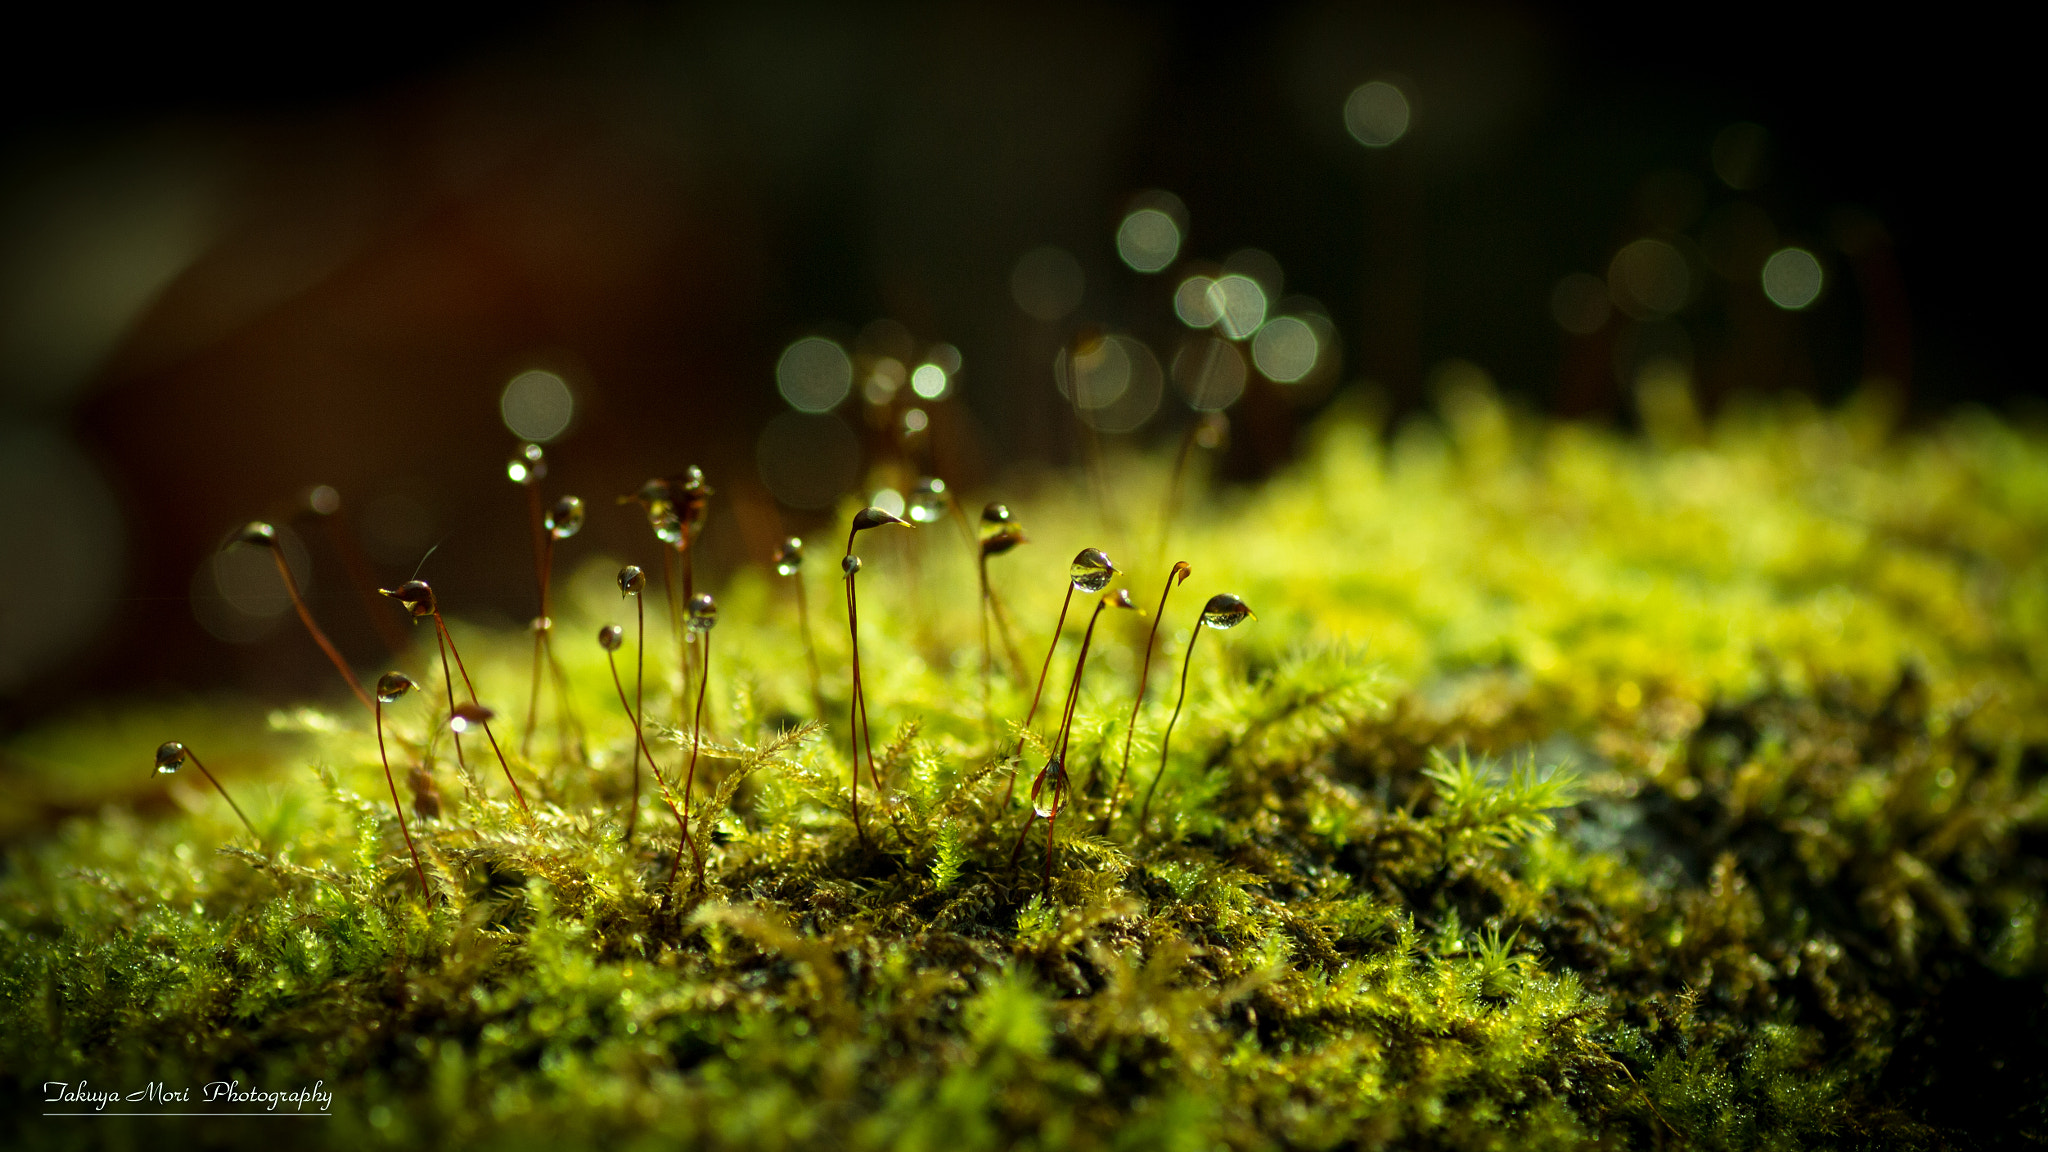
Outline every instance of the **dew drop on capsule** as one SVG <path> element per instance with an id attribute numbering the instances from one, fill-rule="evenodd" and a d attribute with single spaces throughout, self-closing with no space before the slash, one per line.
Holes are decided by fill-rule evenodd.
<path id="1" fill-rule="evenodd" d="M 714 599 L 709 593 L 699 593 L 690 599 L 687 609 L 687 627 L 692 634 L 701 634 L 709 632 L 715 626 L 717 619 L 717 607 Z"/>
<path id="2" fill-rule="evenodd" d="M 623 595 L 638 595 L 645 589 L 645 576 L 643 570 L 635 565 L 626 565 L 619 570 L 616 581 Z"/>
<path id="3" fill-rule="evenodd" d="M 683 525 L 673 506 L 665 502 L 656 507 L 650 508 L 649 513 L 650 524 L 657 539 L 666 544 L 675 545 L 683 539 Z"/>
<path id="4" fill-rule="evenodd" d="M 600 629 L 598 640 L 602 648 L 608 652 L 615 652 L 621 647 L 623 639 L 623 629 L 617 625 L 607 625 Z"/>
<path id="5" fill-rule="evenodd" d="M 379 589 L 380 594 L 397 600 L 416 618 L 434 615 L 436 610 L 435 595 L 427 583 L 420 580 L 410 580 L 396 589 Z"/>
<path id="6" fill-rule="evenodd" d="M 858 532 L 886 525 L 910 526 L 909 522 L 879 507 L 869 506 L 857 512 L 852 521 L 853 531 Z"/>
<path id="7" fill-rule="evenodd" d="M 514 483 L 527 486 L 536 484 L 547 475 L 547 466 L 543 450 L 539 444 L 527 444 L 508 462 L 506 470 L 508 478 Z"/>
<path id="8" fill-rule="evenodd" d="M 1255 617 L 1243 600 L 1234 594 L 1222 593 L 1211 597 L 1204 606 L 1200 618 L 1201 624 L 1214 629 L 1225 630 L 1235 627 L 1246 619 Z"/>
<path id="9" fill-rule="evenodd" d="M 277 533 L 273 525 L 260 521 L 252 521 L 239 530 L 232 539 L 231 543 L 248 544 L 263 547 L 275 547 L 277 543 Z"/>
<path id="10" fill-rule="evenodd" d="M 936 522 L 944 516 L 949 502 L 948 488 L 943 480 L 935 477 L 926 477 L 919 481 L 906 502 L 909 519 L 921 525 Z"/>
<path id="11" fill-rule="evenodd" d="M 773 554 L 773 564 L 778 574 L 785 577 L 795 576 L 800 570 L 803 562 L 803 544 L 800 538 L 792 536 L 785 539 Z"/>
<path id="12" fill-rule="evenodd" d="M 862 568 L 862 562 L 859 556 L 852 555 L 842 557 L 842 571 L 845 576 L 850 578 Z"/>
<path id="13" fill-rule="evenodd" d="M 187 757 L 186 747 L 176 740 L 164 743 L 156 750 L 155 763 L 157 773 L 168 775 L 175 774 L 182 767 Z"/>
<path id="14" fill-rule="evenodd" d="M 1032 802 L 1035 815 L 1040 818 L 1050 819 L 1057 811 L 1060 790 L 1066 786 L 1065 772 L 1062 760 L 1053 756 L 1035 778 L 1032 790 Z"/>
<path id="15" fill-rule="evenodd" d="M 394 671 L 385 674 L 379 679 L 376 690 L 377 699 L 380 703 L 387 704 L 394 703 L 408 693 L 415 686 L 413 681 L 403 673 Z"/>
<path id="16" fill-rule="evenodd" d="M 1093 594 L 1103 590 L 1117 571 L 1108 556 L 1098 548 L 1085 548 L 1077 554 L 1070 568 L 1070 579 L 1074 588 L 1083 592 Z"/>
<path id="17" fill-rule="evenodd" d="M 544 526 L 556 540 L 565 540 L 574 536 L 583 527 L 585 512 L 583 501 L 578 497 L 566 495 L 557 500 L 544 518 Z"/>
<path id="18" fill-rule="evenodd" d="M 1011 523 L 1013 518 L 1011 510 L 1005 504 L 998 502 L 992 502 L 984 506 L 980 517 L 981 523 L 986 527 Z"/>
<path id="19" fill-rule="evenodd" d="M 1028 542 L 1028 538 L 1019 526 L 1013 523 L 1000 525 L 995 532 L 985 535 L 980 543 L 980 549 L 983 556 L 994 556 L 1006 553 L 1021 544 Z"/>

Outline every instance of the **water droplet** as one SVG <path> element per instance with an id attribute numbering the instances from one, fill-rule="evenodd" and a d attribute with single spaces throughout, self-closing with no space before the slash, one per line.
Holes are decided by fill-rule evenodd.
<path id="1" fill-rule="evenodd" d="M 608 652 L 616 651 L 621 647 L 623 640 L 623 629 L 617 625 L 607 625 L 600 629 L 598 639 L 601 647 Z"/>
<path id="2" fill-rule="evenodd" d="M 691 598 L 688 605 L 688 629 L 693 634 L 707 633 L 715 626 L 717 619 L 717 607 L 714 599 L 709 593 L 699 593 Z"/>
<path id="3" fill-rule="evenodd" d="M 427 582 L 412 579 L 396 589 L 380 589 L 380 594 L 397 600 L 416 618 L 434 615 L 437 609 L 435 596 Z"/>
<path id="4" fill-rule="evenodd" d="M 691 465 L 679 476 L 669 478 L 669 489 L 675 502 L 678 517 L 693 536 L 701 525 L 708 508 L 709 498 L 716 493 L 706 482 L 704 474 L 699 466 Z"/>
<path id="5" fill-rule="evenodd" d="M 792 536 L 785 539 L 775 551 L 773 557 L 773 563 L 778 574 L 787 577 L 796 575 L 800 571 L 803 561 L 803 544 L 800 538 Z"/>
<path id="6" fill-rule="evenodd" d="M 852 529 L 856 532 L 890 524 L 910 526 L 909 522 L 879 507 L 869 506 L 856 513 L 852 522 Z"/>
<path id="7" fill-rule="evenodd" d="M 617 581 L 623 595 L 639 595 L 644 589 L 646 581 L 643 570 L 635 565 L 626 565 L 619 570 Z"/>
<path id="8" fill-rule="evenodd" d="M 157 750 L 155 760 L 156 771 L 160 774 L 175 774 L 183 765 L 187 757 L 186 747 L 180 742 L 170 741 L 162 744 Z"/>
<path id="9" fill-rule="evenodd" d="M 846 577 L 850 578 L 860 570 L 862 566 L 861 559 L 857 556 L 848 554 L 842 558 L 842 571 Z"/>
<path id="10" fill-rule="evenodd" d="M 981 543 L 981 552 L 983 556 L 994 556 L 1003 554 L 1021 544 L 1028 542 L 1028 538 L 1020 527 L 1014 524 L 1003 524 L 994 532 L 984 537 Z"/>
<path id="11" fill-rule="evenodd" d="M 515 483 L 528 486 L 536 484 L 547 475 L 547 465 L 542 447 L 537 444 L 527 444 L 508 462 L 506 470 L 508 478 Z"/>
<path id="12" fill-rule="evenodd" d="M 487 707 L 473 701 L 456 705 L 452 712 L 448 727 L 459 734 L 472 725 L 487 723 L 491 719 L 495 717 L 495 712 Z"/>
<path id="13" fill-rule="evenodd" d="M 550 617 L 541 616 L 530 619 L 528 627 L 530 631 L 537 633 L 551 632 L 552 626 L 552 621 Z"/>
<path id="14" fill-rule="evenodd" d="M 320 484 L 310 489 L 307 495 L 307 504 L 311 511 L 320 516 L 331 516 L 341 509 L 341 496 L 337 489 L 330 485 Z"/>
<path id="15" fill-rule="evenodd" d="M 1011 510 L 1005 504 L 998 502 L 992 502 L 984 506 L 981 515 L 981 521 L 984 526 L 1010 523 L 1013 519 Z"/>
<path id="16" fill-rule="evenodd" d="M 1122 609 L 1135 611 L 1139 610 L 1137 605 L 1133 602 L 1128 589 L 1119 588 L 1110 599 L 1111 606 Z"/>
<path id="17" fill-rule="evenodd" d="M 1051 758 L 1034 779 L 1031 796 L 1034 813 L 1040 818 L 1051 819 L 1063 806 L 1068 783 L 1063 761 L 1056 756 Z"/>
<path id="18" fill-rule="evenodd" d="M 557 500 L 545 517 L 543 523 L 548 532 L 557 540 L 565 540 L 574 536 L 583 526 L 585 515 L 584 503 L 581 499 L 572 495 L 565 495 Z"/>
<path id="19" fill-rule="evenodd" d="M 927 477 L 920 480 L 910 494 L 907 504 L 909 517 L 914 523 L 925 524 L 936 522 L 945 515 L 950 499 L 946 483 L 941 478 Z"/>
<path id="20" fill-rule="evenodd" d="M 1117 571 L 1109 557 L 1098 548 L 1084 548 L 1075 558 L 1070 567 L 1070 579 L 1075 589 L 1091 594 L 1103 591 Z"/>
<path id="21" fill-rule="evenodd" d="M 1233 594 L 1223 593 L 1211 597 L 1204 606 L 1200 619 L 1202 625 L 1219 630 L 1227 630 L 1255 616 L 1241 598 Z"/>
<path id="22" fill-rule="evenodd" d="M 246 525 L 235 534 L 230 542 L 272 548 L 277 547 L 277 533 L 274 527 L 266 522 L 252 521 Z"/>
<path id="23" fill-rule="evenodd" d="M 649 511 L 649 520 L 657 539 L 666 544 L 674 545 L 680 543 L 683 536 L 683 523 L 672 505 L 664 504 Z"/>
<path id="24" fill-rule="evenodd" d="M 381 676 L 377 684 L 376 691 L 377 698 L 381 703 L 388 704 L 396 702 L 415 687 L 414 682 L 402 672 L 392 671 Z"/>

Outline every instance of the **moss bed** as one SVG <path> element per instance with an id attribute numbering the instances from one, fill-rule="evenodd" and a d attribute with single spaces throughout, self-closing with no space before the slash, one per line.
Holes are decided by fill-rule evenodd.
<path id="1" fill-rule="evenodd" d="M 805 573 L 824 682 L 818 723 L 789 585 L 763 568 L 723 580 L 695 808 L 706 871 L 669 889 L 676 825 L 649 785 L 631 848 L 621 840 L 633 744 L 594 631 L 632 618 L 612 583 L 615 557 L 566 579 L 557 644 L 587 748 L 580 756 L 545 707 L 530 758 L 517 755 L 531 652 L 524 634 L 464 623 L 460 589 L 438 589 L 534 809 L 527 819 L 480 741 L 453 765 L 431 643 L 405 666 L 423 690 L 385 710 L 398 779 L 430 752 L 444 813 L 415 824 L 435 898 L 422 901 L 364 711 L 348 698 L 269 715 L 233 700 L 109 705 L 7 743 L 0 944 L 0 1144 L 13 1148 L 102 1144 L 728 1148 L 2031 1147 L 2048 1138 L 2048 436 L 1978 413 L 1901 434 L 1872 397 L 1837 410 L 1749 406 L 1650 438 L 1520 418 L 1481 394 L 1387 431 L 1354 409 L 1326 418 L 1292 470 L 1253 489 L 1206 488 L 1165 526 L 1166 459 L 1110 457 L 1108 507 L 1064 476 L 1004 493 L 1033 541 L 990 564 L 1027 664 L 1037 665 L 1076 549 L 1104 546 L 1148 613 L 1175 558 L 1195 571 L 1169 604 L 1121 804 L 1109 806 L 1148 620 L 1106 614 L 1078 704 L 1049 893 L 1041 821 L 1011 864 L 1027 808 L 1005 798 L 1030 684 L 999 670 L 984 717 L 974 565 L 952 524 L 862 535 L 861 657 L 886 805 L 863 786 L 867 848 L 848 819 L 848 653 L 837 547 L 818 540 Z M 332 1092 L 326 1119 L 43 1115 L 47 1080 L 132 1092 L 153 1083 Z M 1148 825 L 1131 794 L 1150 782 L 1196 610 L 1216 591 L 1242 594 L 1258 620 L 1203 639 Z M 649 715 L 665 775 L 684 763 L 671 634 L 651 594 Z M 149 777 L 149 752 L 165 738 L 190 743 L 256 821 L 260 844 L 196 773 Z M 1076 611 L 1046 690 L 1058 700 L 1085 616 Z M 1021 786 L 1042 762 L 1049 704 L 1028 739 Z"/>

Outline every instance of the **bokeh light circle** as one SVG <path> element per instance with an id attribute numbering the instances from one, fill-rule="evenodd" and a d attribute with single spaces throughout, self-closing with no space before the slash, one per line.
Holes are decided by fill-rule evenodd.
<path id="1" fill-rule="evenodd" d="M 1248 378 L 1248 372 L 1243 356 L 1235 344 L 1213 336 L 1193 336 L 1186 339 L 1174 356 L 1172 363 L 1172 379 L 1191 407 L 1198 411 L 1209 412 L 1220 411 L 1228 407 L 1242 395 Z"/>
<path id="2" fill-rule="evenodd" d="M 1265 377 L 1279 383 L 1295 383 L 1306 377 L 1315 368 L 1320 352 L 1320 342 L 1314 329 L 1302 319 L 1290 316 L 1280 316 L 1260 327 L 1251 343 L 1253 362 Z"/>
<path id="3" fill-rule="evenodd" d="M 1774 253 L 1765 262 L 1761 272 L 1761 283 L 1766 296 L 1780 308 L 1797 311 L 1809 306 L 1820 296 L 1824 283 L 1824 272 L 1817 258 L 1807 250 L 1789 246 Z"/>
<path id="4" fill-rule="evenodd" d="M 1244 339 L 1254 334 L 1265 321 L 1268 303 L 1265 291 L 1257 281 L 1246 275 L 1230 274 L 1216 279 L 1207 292 L 1218 315 L 1217 324 L 1226 335 L 1233 339 Z"/>
<path id="5" fill-rule="evenodd" d="M 935 400 L 943 398 L 949 390 L 949 378 L 945 369 L 934 363 L 924 363 L 916 367 L 912 372 L 910 378 L 910 386 L 915 394 L 924 400 Z"/>
<path id="6" fill-rule="evenodd" d="M 501 416 L 508 429 L 520 439 L 536 443 L 547 443 L 558 437 L 568 428 L 574 413 L 574 399 L 567 384 L 562 377 L 552 372 L 536 369 L 520 373 L 507 384 L 501 395 Z"/>
<path id="7" fill-rule="evenodd" d="M 1351 92 L 1344 105 L 1344 119 L 1347 130 L 1359 143 L 1371 148 L 1384 148 L 1396 142 L 1406 134 L 1410 125 L 1412 110 L 1406 95 L 1394 84 L 1384 81 L 1373 81 L 1359 86 Z"/>
<path id="8" fill-rule="evenodd" d="M 1623 247 L 1611 261 L 1608 278 L 1611 298 L 1616 306 L 1635 319 L 1652 319 L 1670 315 L 1682 309 L 1691 296 L 1691 274 L 1685 256 L 1669 243 L 1655 238 L 1641 238 Z"/>
<path id="9" fill-rule="evenodd" d="M 775 369 L 777 388 L 787 403 L 799 411 L 813 414 L 827 412 L 844 400 L 852 388 L 853 365 L 845 350 L 832 340 L 816 336 L 807 336 L 794 341 L 782 352 Z"/>
<path id="10" fill-rule="evenodd" d="M 1106 337 L 1071 356 L 1074 374 L 1078 379 L 1078 394 L 1090 403 L 1077 404 L 1077 415 L 1097 432 L 1116 434 L 1135 431 L 1155 414 L 1163 397 L 1164 373 L 1148 345 L 1133 337 L 1119 334 Z"/>
<path id="11" fill-rule="evenodd" d="M 1119 255 L 1128 266 L 1141 273 L 1156 273 L 1170 266 L 1177 258 L 1182 240 L 1180 227 L 1168 213 L 1158 208 L 1138 208 L 1125 216 L 1116 233 L 1116 246 Z"/>

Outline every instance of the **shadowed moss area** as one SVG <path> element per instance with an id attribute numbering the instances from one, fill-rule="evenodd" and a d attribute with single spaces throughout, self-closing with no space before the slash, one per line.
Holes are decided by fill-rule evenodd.
<path id="1" fill-rule="evenodd" d="M 11 845 L 0 887 L 0 1079 L 10 1148 L 171 1139 L 250 1145 L 286 1138 L 247 1119 L 40 1119 L 43 1080 L 131 1090 L 152 1082 L 334 1091 L 333 1119 L 297 1122 L 288 1139 L 327 1146 L 1001 1148 L 2023 1147 L 2048 1137 L 2048 699 L 2048 438 L 1978 414 L 1891 434 L 1880 403 L 1742 410 L 1638 440 L 1585 427 L 1524 421 L 1477 392 L 1386 435 L 1357 413 L 1331 416 L 1298 467 L 1258 488 L 1192 497 L 1168 529 L 1165 460 L 1110 458 L 1107 499 L 1053 485 L 1010 500 L 1033 542 L 990 563 L 1025 665 L 996 651 L 986 696 L 971 547 L 950 522 L 862 534 L 861 657 L 883 797 L 861 782 L 865 847 L 849 819 L 849 649 L 836 546 L 816 540 L 804 578 L 824 677 L 818 716 L 788 581 L 744 572 L 721 590 L 693 814 L 703 882 L 651 780 L 630 847 L 622 839 L 634 746 L 595 629 L 625 624 L 621 669 L 632 692 L 633 615 L 598 562 L 571 579 L 557 637 L 572 724 L 546 694 L 530 757 L 520 756 L 531 639 L 454 626 L 534 813 L 523 814 L 482 741 L 455 764 L 431 640 L 406 668 L 422 689 L 385 710 L 398 788 L 423 764 L 443 796 L 440 818 L 413 820 L 435 899 L 422 902 L 366 714 L 349 701 L 260 718 L 231 703 L 174 708 L 57 726 L 8 747 Z M 1148 613 L 1176 558 L 1195 574 L 1169 601 L 1125 786 L 1112 804 L 1148 620 L 1105 614 L 1079 695 L 1047 890 L 1045 822 L 1019 837 L 1091 599 L 1079 597 L 1010 797 L 1018 733 L 1074 552 L 1106 547 Z M 651 588 L 647 710 L 664 779 L 675 786 L 691 745 L 673 632 Z M 1214 591 L 1242 594 L 1258 620 L 1202 639 L 1149 821 L 1138 825 L 1198 607 Z M 144 781 L 157 740 L 188 741 L 255 819 L 260 845 L 194 773 Z"/>

